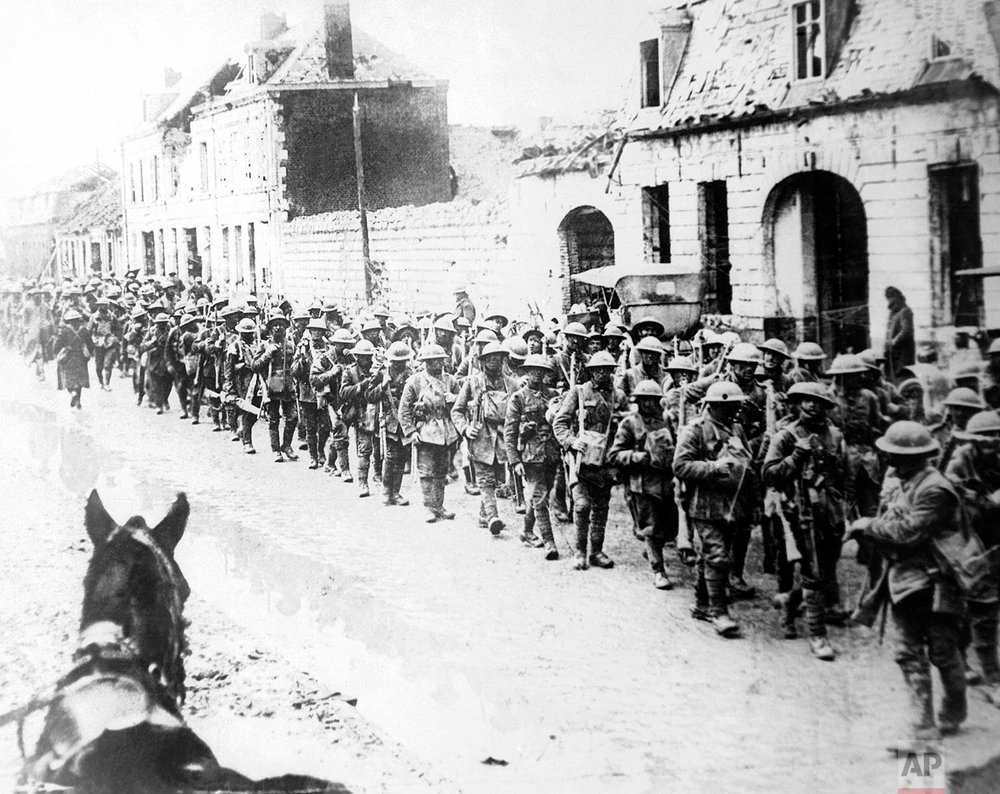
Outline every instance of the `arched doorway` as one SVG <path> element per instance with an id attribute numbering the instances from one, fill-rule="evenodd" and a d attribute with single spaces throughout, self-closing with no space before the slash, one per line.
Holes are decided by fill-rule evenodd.
<path id="1" fill-rule="evenodd" d="M 602 288 L 575 281 L 570 277 L 594 268 L 615 265 L 615 244 L 613 227 L 606 215 L 593 206 L 581 206 L 569 212 L 563 219 L 558 228 L 563 286 L 563 310 L 567 312 L 572 304 L 581 302 L 589 304 L 604 299 Z"/>
<path id="2" fill-rule="evenodd" d="M 775 186 L 766 202 L 764 222 L 767 252 L 773 271 L 779 315 L 794 319 L 801 339 L 818 341 L 831 354 L 850 351 L 857 352 L 870 346 L 868 242 L 866 213 L 859 194 L 847 180 L 832 173 L 819 171 L 794 175 Z"/>

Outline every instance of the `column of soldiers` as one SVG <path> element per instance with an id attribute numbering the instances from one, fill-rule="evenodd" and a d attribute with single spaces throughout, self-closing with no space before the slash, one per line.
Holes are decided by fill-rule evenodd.
<path id="1" fill-rule="evenodd" d="M 41 377 L 50 358 L 76 409 L 88 384 L 91 357 L 100 387 L 111 390 L 114 369 L 130 381 L 138 403 L 164 415 L 175 396 L 180 417 L 199 425 L 202 413 L 247 454 L 255 454 L 253 431 L 258 419 L 266 420 L 274 462 L 296 461 L 305 450 L 309 468 L 354 484 L 361 499 L 381 484 L 385 506 L 407 506 L 401 487 L 407 471 L 418 481 L 426 522 L 451 521 L 456 514 L 445 506 L 446 485 L 464 473 L 466 491 L 480 498 L 478 525 L 497 537 L 508 530 L 497 499 L 509 497 L 521 519 L 518 538 L 549 560 L 560 559 L 555 526 L 571 523 L 570 550 L 576 570 L 614 567 L 605 542 L 614 489 L 619 484 L 655 588 L 671 590 L 670 557 L 694 568 L 692 618 L 708 622 L 724 639 L 741 635 L 732 602 L 757 597 L 746 576 L 753 535 L 761 536 L 762 569 L 776 578 L 774 602 L 783 636 L 794 640 L 803 626 L 813 657 L 830 662 L 837 657 L 827 629 L 849 620 L 838 570 L 844 543 L 856 541 L 866 580 L 852 618 L 873 627 L 891 614 L 897 635 L 896 657 L 914 703 L 911 742 L 926 742 L 957 729 L 966 716 L 966 683 L 980 679 L 1000 705 L 1000 666 L 997 659 L 1000 519 L 1000 339 L 990 346 L 986 363 L 932 376 L 914 369 L 897 385 L 884 379 L 884 358 L 873 350 L 829 356 L 818 343 L 805 340 L 793 351 L 779 338 L 753 344 L 732 331 L 699 330 L 690 340 L 668 339 L 658 319 L 642 316 L 630 325 L 518 323 L 495 311 L 480 321 L 465 291 L 456 291 L 456 311 L 408 318 L 373 305 L 352 321 L 335 302 L 316 302 L 299 312 L 286 300 L 260 306 L 256 298 L 215 299 L 203 284 L 184 298 L 181 283 L 140 282 L 130 271 L 124 288 L 113 279 L 57 288 L 51 284 L 2 291 L 0 336 Z M 931 665 L 939 669 L 945 698 L 937 716 L 931 710 Z M 945 382 L 945 398 L 934 398 L 937 379 Z"/>

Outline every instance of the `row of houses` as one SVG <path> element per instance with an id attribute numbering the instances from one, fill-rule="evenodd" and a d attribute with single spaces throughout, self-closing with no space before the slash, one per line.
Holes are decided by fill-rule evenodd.
<path id="1" fill-rule="evenodd" d="M 553 129 L 530 141 L 509 130 L 492 130 L 484 148 L 452 152 L 446 86 L 351 25 L 347 4 L 327 2 L 319 24 L 288 29 L 282 16 L 263 15 L 259 40 L 205 78 L 168 84 L 162 93 L 145 97 L 143 125 L 122 145 L 121 181 L 122 255 L 106 254 L 109 267 L 198 274 L 234 290 L 265 290 L 304 300 L 320 294 L 360 304 L 374 272 L 376 288 L 404 310 L 439 304 L 461 280 L 484 302 L 520 313 L 556 314 L 579 300 L 615 297 L 608 289 L 622 275 L 643 274 L 651 287 L 637 302 L 698 302 L 706 312 L 731 315 L 753 334 L 816 339 L 838 350 L 879 344 L 886 321 L 885 288 L 893 285 L 907 294 L 921 341 L 946 347 L 957 325 L 1000 329 L 1000 279 L 970 277 L 1000 254 L 1000 8 L 996 0 L 687 0 L 656 8 L 632 54 L 636 77 L 628 108 L 583 127 Z M 360 140 L 374 263 L 366 279 L 358 214 L 356 131 Z M 504 185 L 476 196 L 476 164 L 485 164 Z M 89 261 L 64 244 L 59 261 Z"/>

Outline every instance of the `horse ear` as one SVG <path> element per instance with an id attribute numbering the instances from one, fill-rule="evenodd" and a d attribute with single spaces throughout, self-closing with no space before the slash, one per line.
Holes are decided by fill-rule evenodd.
<path id="1" fill-rule="evenodd" d="M 85 525 L 87 532 L 95 547 L 101 547 L 118 524 L 108 514 L 95 488 L 91 493 L 87 501 L 85 509 Z"/>
<path id="2" fill-rule="evenodd" d="M 190 511 L 189 503 L 184 493 L 178 493 L 177 497 L 167 514 L 152 530 L 152 535 L 171 554 L 183 536 Z"/>

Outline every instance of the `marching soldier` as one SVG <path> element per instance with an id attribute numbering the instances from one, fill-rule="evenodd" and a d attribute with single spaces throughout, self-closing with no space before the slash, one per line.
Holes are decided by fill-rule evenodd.
<path id="1" fill-rule="evenodd" d="M 340 413 L 340 390 L 344 370 L 353 363 L 349 356 L 349 351 L 355 344 L 354 338 L 347 328 L 337 327 L 332 333 L 327 353 L 336 362 L 337 368 L 336 378 L 327 384 L 326 401 L 330 413 L 331 429 L 331 446 L 328 464 L 328 468 L 345 483 L 353 483 L 353 477 L 350 469 L 349 446 L 349 430 Z M 332 327 L 327 314 L 327 328 Z"/>
<path id="2" fill-rule="evenodd" d="M 692 617 L 711 622 L 720 636 L 733 637 L 739 633 L 739 625 L 729 615 L 727 590 L 734 542 L 737 537 L 748 532 L 754 521 L 757 503 L 756 486 L 752 469 L 753 457 L 742 427 L 737 421 L 746 397 L 737 384 L 723 381 L 711 385 L 704 396 L 705 412 L 684 426 L 679 437 L 673 463 L 674 474 L 686 489 L 688 517 L 701 542 L 697 563 L 696 603 L 692 610 Z"/>
<path id="3" fill-rule="evenodd" d="M 94 363 L 101 390 L 110 391 L 111 375 L 119 353 L 121 329 L 117 318 L 113 316 L 110 310 L 110 300 L 104 296 L 97 300 L 97 310 L 90 321 L 89 328 L 94 347 Z"/>
<path id="4" fill-rule="evenodd" d="M 186 373 L 188 403 L 184 415 L 190 414 L 193 424 L 200 424 L 200 414 L 203 384 L 201 376 L 201 357 L 196 347 L 199 331 L 198 327 L 199 317 L 186 313 L 181 319 L 179 326 L 180 335 L 178 343 L 179 360 Z"/>
<path id="5" fill-rule="evenodd" d="M 989 570 L 982 584 L 982 589 L 968 600 L 971 643 L 978 659 L 987 698 L 996 706 L 1000 706 L 1000 661 L 998 657 L 998 627 L 1000 620 L 1000 560 L 997 553 L 1000 542 L 1000 418 L 995 411 L 985 410 L 970 418 L 964 430 L 956 432 L 962 443 L 955 451 L 947 465 L 945 473 L 960 495 L 967 520 L 989 556 Z"/>
<path id="6" fill-rule="evenodd" d="M 550 359 L 540 354 L 529 355 L 521 369 L 525 379 L 524 385 L 512 394 L 508 402 L 504 426 L 504 440 L 508 462 L 527 485 L 528 495 L 523 532 L 519 538 L 526 546 L 546 548 L 545 560 L 556 560 L 560 556 L 554 540 L 549 509 L 550 495 L 560 463 L 560 449 L 548 417 L 551 405 L 558 396 L 556 391 L 543 385 L 546 375 L 555 375 Z M 534 530 L 537 525 L 538 535 Z"/>
<path id="7" fill-rule="evenodd" d="M 167 368 L 169 373 L 181 407 L 181 414 L 179 418 L 183 420 L 188 418 L 188 387 L 190 378 L 184 360 L 184 352 L 182 348 L 182 342 L 183 330 L 180 324 L 185 317 L 183 310 L 179 308 L 175 314 L 176 324 L 169 328 L 166 349 L 166 356 Z"/>
<path id="8" fill-rule="evenodd" d="M 310 458 L 310 470 L 318 470 L 322 465 L 330 430 L 329 419 L 325 406 L 321 405 L 319 397 L 310 377 L 314 361 L 326 348 L 326 324 L 318 318 L 311 318 L 299 343 L 292 364 L 292 374 L 297 384 L 300 419 L 305 428 L 307 448 Z"/>
<path id="9" fill-rule="evenodd" d="M 406 382 L 400 403 L 398 418 L 408 444 L 416 444 L 417 466 L 420 478 L 424 504 L 428 512 L 427 523 L 454 519 L 455 514 L 444 508 L 445 487 L 450 460 L 458 440 L 458 434 L 451 417 L 451 409 L 458 391 L 457 381 L 443 370 L 446 353 L 438 344 L 428 343 L 421 348 L 420 358 L 425 370 L 414 373 Z"/>
<path id="10" fill-rule="evenodd" d="M 964 387 L 958 387 L 950 391 L 944 402 L 947 414 L 942 422 L 930 430 L 942 449 L 941 464 L 937 467 L 942 470 L 946 469 L 955 450 L 962 440 L 960 434 L 966 430 L 967 423 L 976 414 L 988 408 L 979 393 Z"/>
<path id="11" fill-rule="evenodd" d="M 368 398 L 368 390 L 379 373 L 373 371 L 372 367 L 375 349 L 371 342 L 362 338 L 350 351 L 355 363 L 346 367 L 343 372 L 340 394 L 340 417 L 347 427 L 354 426 L 358 464 L 359 498 L 367 498 L 370 494 L 368 482 L 376 429 L 376 407 Z"/>
<path id="12" fill-rule="evenodd" d="M 296 461 L 298 457 L 292 448 L 298 420 L 296 406 L 294 381 L 292 377 L 291 368 L 296 350 L 294 344 L 286 335 L 290 321 L 282 314 L 276 313 L 267 318 L 266 329 L 269 338 L 263 340 L 254 352 L 251 362 L 251 369 L 262 377 L 266 394 L 265 407 L 268 417 L 270 443 L 275 463 L 280 463 L 286 460 Z M 279 433 L 280 416 L 284 417 L 283 435 Z"/>
<path id="13" fill-rule="evenodd" d="M 172 380 L 168 365 L 169 328 L 170 318 L 165 312 L 160 312 L 154 317 L 153 326 L 142 343 L 141 350 L 147 357 L 146 373 L 149 380 L 151 398 L 157 414 L 162 415 L 165 411 Z"/>
<path id="14" fill-rule="evenodd" d="M 762 468 L 762 482 L 779 492 L 778 519 L 783 536 L 777 546 L 786 550 L 782 562 L 790 565 L 798 558 L 802 591 L 801 600 L 805 601 L 811 652 L 818 659 L 832 662 L 836 655 L 827 638 L 826 595 L 836 583 L 836 567 L 840 557 L 844 523 L 843 494 L 846 466 L 846 452 L 843 435 L 827 418 L 827 411 L 835 406 L 835 401 L 820 383 L 798 383 L 789 388 L 788 399 L 796 404 L 799 418 L 777 431 L 771 439 Z M 790 592 L 781 604 L 784 608 L 783 624 L 789 637 L 794 634 L 795 613 L 799 599 Z"/>
<path id="15" fill-rule="evenodd" d="M 208 399 L 209 413 L 213 423 L 212 432 L 223 432 L 222 379 L 222 367 L 220 363 L 220 351 L 224 356 L 224 334 L 222 328 L 222 318 L 213 313 L 195 338 L 192 348 L 199 355 L 200 363 L 198 376 L 199 400 Z"/>
<path id="16" fill-rule="evenodd" d="M 503 440 L 503 428 L 510 394 L 517 389 L 517 384 L 503 373 L 504 347 L 493 341 L 484 347 L 479 358 L 480 368 L 472 373 L 462 387 L 450 415 L 457 431 L 467 440 L 471 460 L 475 468 L 481 492 L 480 523 L 488 527 L 492 535 L 497 536 L 504 530 L 504 523 L 499 517 L 496 499 L 497 484 L 505 481 L 506 452 Z"/>
<path id="17" fill-rule="evenodd" d="M 140 350 L 146 336 L 147 330 L 148 313 L 137 303 L 129 316 L 129 325 L 124 337 L 125 343 L 125 353 L 131 363 L 131 372 L 133 389 L 137 399 L 137 405 L 141 405 L 144 396 L 146 367 L 142 364 L 145 354 Z"/>
<path id="18" fill-rule="evenodd" d="M 662 390 L 655 380 L 645 380 L 633 387 L 631 400 L 637 405 L 637 411 L 626 415 L 619 424 L 608 459 L 622 471 L 626 487 L 626 498 L 633 520 L 633 532 L 645 545 L 645 552 L 653 573 L 653 584 L 657 589 L 668 590 L 673 586 L 665 570 L 663 550 L 665 544 L 677 537 L 677 514 L 673 500 L 672 465 L 675 449 L 675 439 L 661 408 Z"/>
<path id="19" fill-rule="evenodd" d="M 572 387 L 565 395 L 556 414 L 553 424 L 555 435 L 564 451 L 573 453 L 570 474 L 566 480 L 572 491 L 576 537 L 575 569 L 584 571 L 589 565 L 601 568 L 613 568 L 613 562 L 603 551 L 611 491 L 617 475 L 607 460 L 607 453 L 615 433 L 618 419 L 627 408 L 624 394 L 613 386 L 613 378 L 617 363 L 605 350 L 593 355 L 586 365 L 590 375 L 589 382 Z M 590 553 L 588 558 L 588 535 L 590 544 Z"/>
<path id="20" fill-rule="evenodd" d="M 336 349 L 326 343 L 322 348 L 313 348 L 312 364 L 309 371 L 309 381 L 315 392 L 317 409 L 327 412 L 327 422 L 330 428 L 330 435 L 332 440 L 334 420 L 341 425 L 339 432 L 346 439 L 346 430 L 336 412 L 343 367 Z M 324 471 L 328 473 L 334 473 L 337 456 L 342 450 L 334 447 L 331 441 Z M 320 443 L 317 436 L 318 454 L 322 458 L 325 445 Z M 320 318 L 325 330 L 328 335 L 328 324 Z M 319 422 L 317 432 L 324 426 Z M 340 329 L 345 334 L 344 329 Z"/>
<path id="21" fill-rule="evenodd" d="M 662 343 L 655 336 L 645 336 L 639 339 L 634 348 L 640 360 L 636 365 L 629 368 L 616 379 L 616 386 L 629 398 L 638 384 L 646 380 L 652 380 L 664 391 L 670 386 L 670 376 L 663 367 L 663 362 L 666 351 Z"/>
<path id="22" fill-rule="evenodd" d="M 558 389 L 564 390 L 585 381 L 587 377 L 584 366 L 588 358 L 584 348 L 587 340 L 588 331 L 580 322 L 569 322 L 562 331 L 563 349 L 554 356 L 554 360 Z"/>
<path id="23" fill-rule="evenodd" d="M 410 455 L 399 418 L 399 408 L 405 384 L 413 373 L 410 363 L 413 353 L 405 341 L 392 342 L 385 354 L 387 362 L 380 379 L 376 379 L 368 393 L 368 399 L 379 406 L 378 414 L 383 451 L 383 465 L 382 480 L 384 495 L 384 504 L 388 506 L 404 506 L 410 503 L 400 495 L 402 480 Z"/>
<path id="24" fill-rule="evenodd" d="M 665 415 L 674 431 L 675 437 L 679 435 L 679 428 L 686 424 L 687 420 L 695 415 L 698 406 L 689 404 L 682 398 L 686 388 L 693 380 L 698 373 L 698 369 L 688 356 L 677 356 L 669 362 L 665 369 L 670 378 L 671 384 L 665 393 L 664 406 Z"/>
<path id="25" fill-rule="evenodd" d="M 821 382 L 823 362 L 827 357 L 825 353 L 818 343 L 805 341 L 799 344 L 792 356 L 796 366 L 787 374 L 792 383 L 809 382 Z"/>
<path id="26" fill-rule="evenodd" d="M 259 399 L 255 385 L 255 375 L 251 366 L 253 359 L 253 346 L 257 330 L 255 323 L 250 318 L 244 318 L 237 323 L 235 340 L 231 342 L 227 348 L 224 376 L 228 401 L 239 410 L 239 438 L 246 454 L 255 454 L 252 439 L 252 431 L 259 413 L 254 401 Z"/>
<path id="27" fill-rule="evenodd" d="M 775 391 L 778 395 L 785 395 L 794 381 L 784 372 L 785 364 L 790 358 L 787 346 L 781 339 L 772 338 L 757 346 L 763 355 L 761 364 L 765 378 L 772 384 Z"/>
<path id="28" fill-rule="evenodd" d="M 81 397 L 83 388 L 90 388 L 88 364 L 92 347 L 89 330 L 83 323 L 83 315 L 75 309 L 71 308 L 63 314 L 63 324 L 60 328 L 54 342 L 54 351 L 56 355 L 58 388 L 67 391 L 71 394 L 70 406 L 82 410 Z"/>
<path id="29" fill-rule="evenodd" d="M 934 544 L 954 532 L 954 527 L 961 526 L 961 503 L 954 486 L 929 463 L 940 449 L 925 427 L 907 420 L 894 423 L 875 443 L 888 457 L 889 469 L 882 487 L 877 515 L 862 517 L 852 524 L 852 536 L 862 535 L 873 543 L 886 560 L 886 570 L 863 591 L 860 604 L 870 603 L 876 613 L 888 600 L 897 637 L 895 658 L 910 694 L 911 710 L 909 732 L 900 746 L 888 748 L 898 754 L 924 748 L 944 735 L 956 732 L 967 715 L 965 669 L 960 650 L 961 619 L 965 611 L 964 599 L 952 575 L 938 563 Z M 939 672 L 945 694 L 935 723 L 930 667 L 932 663 Z"/>

